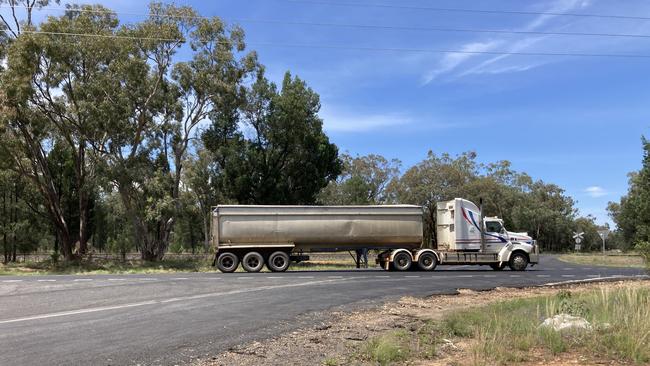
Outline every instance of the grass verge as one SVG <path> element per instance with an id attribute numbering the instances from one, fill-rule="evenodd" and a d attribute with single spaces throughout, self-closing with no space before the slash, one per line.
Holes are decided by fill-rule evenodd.
<path id="1" fill-rule="evenodd" d="M 582 359 L 608 363 L 635 364 L 650 364 L 650 289 L 630 286 L 616 289 L 603 288 L 577 294 L 563 289 L 555 295 L 504 301 L 450 313 L 438 321 L 427 321 L 424 325 L 409 333 L 401 331 L 386 334 L 369 340 L 357 351 L 356 358 L 383 365 L 410 360 L 434 357 L 442 341 L 465 345 L 464 349 L 465 361 L 458 364 L 485 365 L 504 365 L 531 362 L 548 362 L 568 354 L 579 355 Z M 562 313 L 583 317 L 594 327 L 589 331 L 558 332 L 538 326 L 544 319 Z"/>
<path id="2" fill-rule="evenodd" d="M 563 254 L 558 257 L 561 261 L 584 265 L 604 266 L 615 267 L 645 268 L 645 263 L 643 257 L 636 255 L 607 255 L 597 254 Z"/>
<path id="3" fill-rule="evenodd" d="M 36 262 L 31 262 L 0 264 L 0 275 L 41 275 L 64 274 L 147 274 L 162 273 L 214 271 L 210 260 L 204 259 L 166 259 L 159 262 L 146 262 L 138 260 L 117 261 L 113 260 L 101 260 L 70 262 L 69 263 L 61 262 L 55 263 L 49 260 Z"/>
<path id="4" fill-rule="evenodd" d="M 61 262 L 55 263 L 50 260 L 36 261 L 31 261 L 16 263 L 0 264 L 0 275 L 30 275 L 75 274 L 91 275 L 96 274 L 150 274 L 184 272 L 214 272 L 218 270 L 211 265 L 213 259 L 212 255 L 208 255 L 201 259 L 193 258 L 175 259 L 167 258 L 159 262 L 148 262 L 132 259 L 124 261 L 109 259 L 82 260 L 77 262 Z M 345 257 L 339 258 L 330 258 L 318 259 L 314 261 L 291 264 L 289 271 L 340 270 L 355 269 L 354 261 Z M 237 272 L 245 272 L 240 266 Z M 269 272 L 265 267 L 263 272 Z"/>

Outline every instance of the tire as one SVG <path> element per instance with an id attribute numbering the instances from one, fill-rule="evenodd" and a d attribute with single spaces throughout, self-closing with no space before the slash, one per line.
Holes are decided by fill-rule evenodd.
<path id="1" fill-rule="evenodd" d="M 494 264 L 490 264 L 490 266 L 493 270 L 498 271 L 500 271 L 504 269 L 506 265 L 505 263 L 500 264 L 496 263 Z"/>
<path id="2" fill-rule="evenodd" d="M 438 263 L 437 258 L 434 253 L 430 252 L 426 252 L 421 254 L 418 258 L 418 268 L 423 271 L 433 271 L 436 267 Z"/>
<path id="3" fill-rule="evenodd" d="M 287 270 L 290 264 L 290 260 L 289 255 L 285 252 L 280 251 L 276 251 L 269 256 L 267 263 L 267 267 L 273 272 L 283 272 Z"/>
<path id="4" fill-rule="evenodd" d="M 393 259 L 393 265 L 396 271 L 405 271 L 409 269 L 411 267 L 412 263 L 412 259 L 410 254 L 402 251 L 396 254 Z"/>
<path id="5" fill-rule="evenodd" d="M 230 273 L 234 272 L 237 268 L 239 264 L 239 259 L 234 253 L 228 252 L 224 252 L 219 255 L 217 259 L 217 267 L 221 272 L 226 273 Z"/>
<path id="6" fill-rule="evenodd" d="M 248 272 L 259 272 L 263 268 L 264 264 L 264 258 L 260 253 L 256 252 L 248 252 L 243 258 L 241 263 L 244 270 Z"/>
<path id="7" fill-rule="evenodd" d="M 511 270 L 516 271 L 524 271 L 528 265 L 528 257 L 524 254 L 520 252 L 516 252 L 511 255 L 509 262 L 509 266 Z"/>

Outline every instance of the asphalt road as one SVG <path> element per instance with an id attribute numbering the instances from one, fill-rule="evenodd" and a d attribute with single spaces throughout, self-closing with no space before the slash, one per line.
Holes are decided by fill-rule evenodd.
<path id="1" fill-rule="evenodd" d="M 197 358 L 205 358 L 238 344 L 318 322 L 324 311 L 349 309 L 372 305 L 405 295 L 425 296 L 440 293 L 452 293 L 459 288 L 486 289 L 502 286 L 516 287 L 618 276 L 643 277 L 643 270 L 572 265 L 545 255 L 540 264 L 525 272 L 493 271 L 486 267 L 459 266 L 439 267 L 436 271 L 399 273 L 374 270 L 267 273 L 248 274 L 194 273 L 182 274 L 0 277 L 0 365 L 161 365 L 189 363 Z"/>

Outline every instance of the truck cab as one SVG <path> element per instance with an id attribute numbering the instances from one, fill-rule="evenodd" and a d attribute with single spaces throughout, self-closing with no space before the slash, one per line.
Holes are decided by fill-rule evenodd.
<path id="1" fill-rule="evenodd" d="M 440 255 L 440 263 L 460 262 L 464 264 L 488 264 L 495 269 L 501 269 L 508 265 L 513 269 L 522 270 L 526 268 L 528 264 L 535 265 L 539 260 L 538 249 L 534 240 L 525 233 L 511 232 L 505 229 L 502 218 L 494 217 L 483 217 L 480 208 L 468 200 L 457 198 L 453 200 L 437 203 L 437 227 L 438 251 Z"/>

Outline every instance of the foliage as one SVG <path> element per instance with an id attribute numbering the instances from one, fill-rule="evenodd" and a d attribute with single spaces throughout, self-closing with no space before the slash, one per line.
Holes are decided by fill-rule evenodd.
<path id="1" fill-rule="evenodd" d="M 389 161 L 381 155 L 373 154 L 357 157 L 353 157 L 346 153 L 341 156 L 342 164 L 342 173 L 336 180 L 332 181 L 320 192 L 318 200 L 323 204 L 338 205 L 382 204 L 388 202 L 387 192 L 387 188 L 391 181 L 398 177 L 401 164 L 400 160 L 394 159 Z"/>
<path id="2" fill-rule="evenodd" d="M 645 262 L 648 267 L 650 267 L 650 241 L 639 241 L 635 246 L 635 248 L 644 259 Z"/>
<path id="3" fill-rule="evenodd" d="M 625 242 L 630 243 L 650 242 L 650 142 L 644 137 L 642 140 L 643 153 L 642 166 L 641 171 L 629 174 L 629 189 L 627 195 L 623 196 L 619 202 L 609 202 L 608 209 L 610 215 L 616 224 L 619 232 Z"/>
<path id="4" fill-rule="evenodd" d="M 338 175 L 341 169 L 337 148 L 322 130 L 322 121 L 317 114 L 320 108 L 319 96 L 300 79 L 286 72 L 280 90 L 260 73 L 244 99 L 232 104 L 230 109 L 217 111 L 211 117 L 212 124 L 202 137 L 207 149 L 213 153 L 218 164 L 218 174 L 214 180 L 215 189 L 224 192 L 225 196 L 240 203 L 257 204 L 313 204 L 319 191 Z"/>

